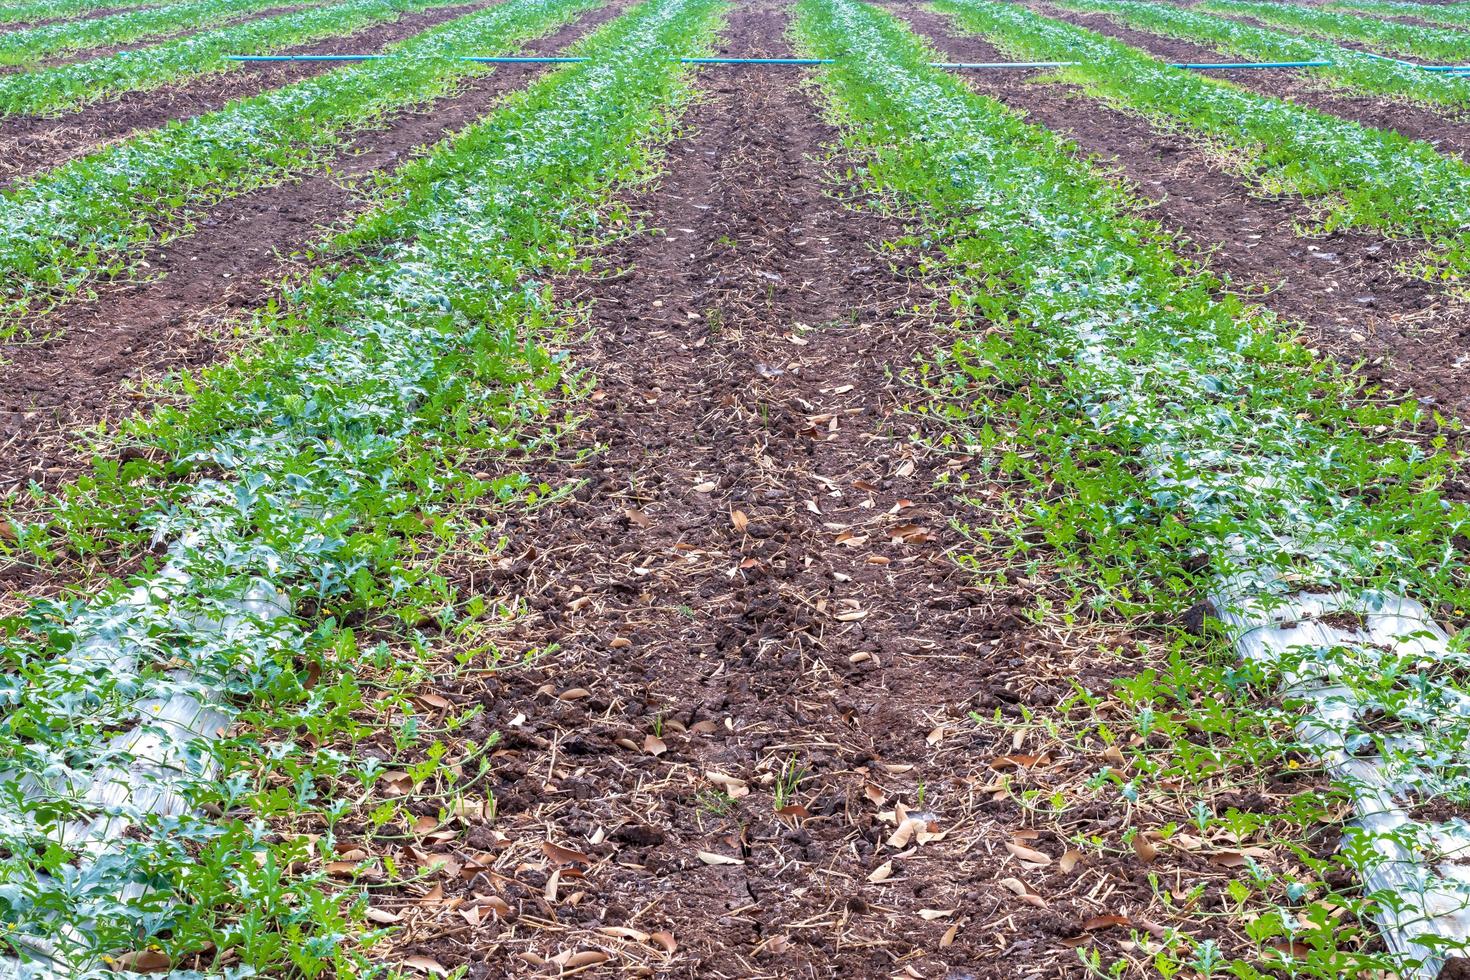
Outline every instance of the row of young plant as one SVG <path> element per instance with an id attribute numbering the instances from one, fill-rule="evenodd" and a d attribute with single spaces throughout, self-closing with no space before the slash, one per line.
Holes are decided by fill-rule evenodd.
<path id="1" fill-rule="evenodd" d="M 1327 9 L 1350 11 L 1359 11 L 1385 17 L 1405 17 L 1454 26 L 1470 26 L 1470 9 L 1458 4 L 1445 4 L 1412 2 L 1408 0 L 1333 0 L 1323 5 Z"/>
<path id="2" fill-rule="evenodd" d="M 1458 472 L 1441 436 L 1420 439 L 1421 412 L 1413 403 L 1375 404 L 1334 367 L 1316 361 L 1267 314 L 1244 304 L 1173 249 L 1173 243 L 1128 194 L 1070 154 L 1068 143 L 926 64 L 937 57 L 893 16 L 852 0 L 801 0 L 799 30 L 808 53 L 840 60 L 822 73 L 835 120 L 866 165 L 863 178 L 879 197 L 898 197 L 921 224 L 913 232 L 939 252 L 928 272 L 951 283 L 951 303 L 973 323 L 917 373 L 950 448 L 976 459 L 975 477 L 1007 487 L 1008 519 L 971 531 L 989 555 L 1002 549 L 1015 576 L 1054 583 L 1069 600 L 1049 613 L 1070 624 L 1099 617 L 1145 630 L 1167 652 L 1115 693 L 1131 715 L 1090 711 L 1103 700 L 1080 691 L 1051 718 L 1033 719 L 1085 756 L 1136 735 L 1123 766 L 1104 767 L 1090 785 L 1133 821 L 1154 802 L 1196 794 L 1192 833 L 1204 838 L 1245 826 L 1289 846 L 1302 838 L 1290 829 L 1304 811 L 1338 823 L 1319 792 L 1248 815 L 1213 806 L 1213 783 L 1243 763 L 1280 774 L 1318 756 L 1291 737 L 1293 716 L 1317 703 L 1306 698 L 1271 708 L 1283 677 L 1334 677 L 1333 737 L 1393 773 L 1397 790 L 1417 792 L 1416 803 L 1457 789 L 1470 761 L 1464 636 L 1438 659 L 1417 643 L 1374 649 L 1302 645 L 1271 661 L 1239 661 L 1218 636 L 1199 641 L 1177 626 L 1183 612 L 1248 570 L 1252 604 L 1287 603 L 1298 590 L 1353 597 L 1383 592 L 1413 595 L 1462 619 L 1470 594 L 1465 555 L 1455 542 L 1470 524 L 1470 505 L 1446 499 L 1439 488 Z M 1340 977 L 1432 959 L 1455 941 L 1431 937 L 1405 957 L 1371 953 L 1342 912 L 1391 909 L 1390 919 L 1435 922 L 1445 897 L 1463 914 L 1470 887 L 1417 864 L 1422 892 L 1375 890 L 1365 906 L 1338 895 L 1324 880 L 1341 861 L 1367 875 L 1385 870 L 1391 856 L 1439 857 L 1430 827 L 1404 820 L 1386 837 L 1349 833 L 1341 856 L 1320 860 L 1299 844 L 1295 872 L 1248 863 L 1229 889 L 1251 949 L 1224 950 L 1181 929 L 1146 934 L 1159 975 Z M 1198 913 L 1175 907 L 1175 922 L 1199 924 Z M 1089 838 L 1076 843 L 1088 852 L 1118 843 Z M 1183 828 L 1152 828 L 1165 845 Z M 1176 891 L 1162 906 L 1194 900 Z M 1085 731 L 1064 731 L 1080 713 Z"/>
<path id="3" fill-rule="evenodd" d="M 260 11 L 282 6 L 282 0 L 195 0 L 157 8 L 148 8 L 85 20 L 64 22 L 9 32 L 0 37 L 0 65 L 23 65 L 69 53 L 167 36 L 231 21 Z"/>
<path id="4" fill-rule="evenodd" d="M 150 90 L 231 69 L 244 71 L 239 63 L 226 60 L 229 55 L 269 53 L 323 39 L 351 35 L 368 27 L 396 20 L 401 14 L 463 4 L 464 0 L 343 0 L 201 33 L 143 48 L 81 62 L 0 76 L 0 115 L 60 114 L 100 100 L 114 98 L 125 93 Z"/>
<path id="5" fill-rule="evenodd" d="M 509 0 L 440 25 L 390 47 L 400 57 L 355 64 L 235 102 L 213 113 L 177 121 L 50 171 L 0 196 L 0 266 L 7 270 L 0 301 L 0 340 L 15 334 L 28 314 L 43 310 L 76 294 L 97 279 L 123 274 L 134 266 L 144 245 L 187 233 L 190 218 L 220 200 L 284 181 L 295 173 L 335 154 L 353 135 L 381 124 L 389 115 L 422 106 L 451 92 L 463 78 L 492 71 L 493 67 L 441 57 L 473 49 L 488 55 L 504 54 L 567 23 L 598 4 L 601 0 Z"/>
<path id="6" fill-rule="evenodd" d="M 281 308 L 262 311 L 260 327 L 274 340 L 188 385 L 189 404 L 132 424 L 125 437 L 149 459 L 108 465 L 52 502 L 46 521 L 16 526 L 15 551 L 41 557 L 70 537 L 96 535 L 124 548 L 143 538 L 169 543 L 166 564 L 67 600 L 41 600 L 5 622 L 0 675 L 0 795 L 0 938 L 23 956 L 48 947 L 71 970 L 90 968 L 95 957 L 155 945 L 175 968 L 261 970 L 291 967 L 307 975 L 357 975 L 363 903 L 341 893 L 317 870 L 339 853 L 334 828 L 361 806 L 396 822 L 397 804 L 384 800 L 381 760 L 353 758 L 353 742 L 386 736 L 359 723 L 389 705 L 404 730 L 438 735 L 404 690 L 365 692 L 365 675 L 409 654 L 360 651 L 344 616 L 411 637 L 410 649 L 429 658 L 429 641 L 409 627 L 452 624 L 469 607 L 431 567 L 435 547 L 495 550 L 468 512 L 471 501 L 515 499 L 528 485 L 511 461 L 556 435 L 556 405 L 570 380 L 546 345 L 561 322 L 545 280 L 578 264 L 577 249 L 606 232 L 611 189 L 648 173 L 651 149 L 690 94 L 678 58 L 704 54 L 725 8 L 721 0 L 648 0 L 577 46 L 591 61 L 558 70 L 394 177 L 378 210 L 336 241 L 340 260 L 306 279 Z M 462 744 L 454 759 L 436 741 L 415 771 L 423 799 L 483 776 L 484 745 Z M 316 813 L 321 839 L 274 840 L 259 817 Z M 118 731 L 149 736 L 146 753 L 118 743 Z M 249 725 L 231 737 L 210 741 L 238 712 Z M 492 459 L 506 463 L 494 480 L 473 474 Z M 155 723 L 160 704 L 176 725 Z M 192 705 L 202 724 L 172 707 Z"/>
<path id="7" fill-rule="evenodd" d="M 1199 9 L 1230 16 L 1248 17 L 1276 26 L 1329 39 L 1361 42 L 1385 54 L 1420 58 L 1436 63 L 1470 63 L 1470 35 L 1460 31 L 1337 11 L 1329 11 L 1293 5 L 1245 0 L 1204 0 Z"/>
<path id="8" fill-rule="evenodd" d="M 108 0 L 17 0 L 17 2 L 0 5 L 0 24 L 24 24 L 32 22 L 83 16 L 97 9 L 121 10 L 160 5 L 142 0 L 119 0 L 115 3 Z"/>
<path id="9" fill-rule="evenodd" d="M 1418 271 L 1426 277 L 1459 278 L 1470 266 L 1470 163 L 1392 131 L 1369 128 L 1289 101 L 1250 92 L 1194 72 L 1168 67 L 1164 62 L 1115 39 L 997 0 L 937 0 L 935 8 L 952 16 L 960 28 L 985 35 L 1012 56 L 1027 60 L 1066 60 L 1080 63 L 1060 70 L 1059 77 L 1077 83 L 1092 96 L 1170 128 L 1191 132 L 1224 150 L 1221 162 L 1254 181 L 1264 193 L 1300 195 L 1315 204 L 1324 227 L 1361 226 L 1391 234 L 1424 238 L 1430 245 Z"/>
<path id="10" fill-rule="evenodd" d="M 1259 61 L 1328 61 L 1331 65 L 1310 69 L 1310 80 L 1326 81 L 1329 85 L 1438 105 L 1460 107 L 1470 101 L 1470 79 L 1428 77 L 1423 70 L 1394 61 L 1387 61 L 1324 41 L 1198 12 L 1200 7 L 1189 8 L 1147 0 L 1051 0 L 1057 7 L 1078 12 L 1104 14 L 1123 25 L 1165 37 L 1172 37 L 1208 45 L 1241 58 Z"/>

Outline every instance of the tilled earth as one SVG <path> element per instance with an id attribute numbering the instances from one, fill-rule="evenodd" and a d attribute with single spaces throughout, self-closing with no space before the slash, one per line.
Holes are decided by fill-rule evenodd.
<path id="1" fill-rule="evenodd" d="M 1358 374 L 1390 395 L 1408 392 L 1462 416 L 1470 410 L 1470 360 L 1464 357 L 1470 313 L 1463 302 L 1400 270 L 1423 250 L 1423 241 L 1389 239 L 1374 233 L 1345 229 L 1326 234 L 1305 233 L 1318 223 L 1308 204 L 1298 199 L 1263 196 L 1243 178 L 1229 172 L 1206 144 L 1181 133 L 1153 127 L 1142 118 L 1108 106 L 1069 86 L 1036 81 L 1021 72 L 967 74 L 970 87 L 1024 113 L 1030 121 L 1066 136 L 1084 153 L 1112 166 L 1149 204 L 1146 214 L 1177 235 L 1236 289 L 1255 297 L 1269 309 L 1306 328 L 1309 343 L 1350 364 L 1363 363 Z M 1010 60 L 981 37 L 959 31 L 948 18 L 922 7 L 896 3 L 888 5 L 947 57 L 969 61 Z M 1221 60 L 1219 53 L 1118 28 L 1105 19 L 1065 16 L 1173 58 Z M 1302 83 L 1288 93 L 1295 100 Z"/>
<path id="2" fill-rule="evenodd" d="M 1011 792 L 1066 784 L 1096 770 L 1098 759 L 1042 747 L 1019 721 L 1024 706 L 1052 707 L 1077 683 L 1102 693 L 1123 664 L 1078 632 L 1025 621 L 1038 582 L 981 591 L 954 560 L 966 547 L 953 524 L 985 516 L 939 483 L 967 461 L 926 449 L 924 417 L 906 410 L 916 393 L 898 374 L 945 339 L 933 296 L 914 274 L 916 254 L 877 249 L 903 228 L 838 200 L 843 163 L 823 158 L 836 137 L 796 78 L 725 67 L 708 70 L 661 182 L 634 202 L 661 233 L 632 235 L 608 252 L 597 275 L 560 285 L 562 294 L 589 305 L 591 331 L 570 353 L 598 379 L 586 420 L 549 483 L 579 485 L 571 500 L 506 520 L 507 556 L 492 568 L 466 569 L 461 586 L 527 606 L 499 641 L 508 658 L 535 654 L 530 666 L 439 692 L 450 701 L 484 706 L 479 736 L 501 732 L 491 787 L 498 821 L 466 842 L 478 857 L 447 846 L 448 874 L 383 903 L 407 925 L 395 953 L 469 967 L 471 978 L 494 977 L 513 969 L 594 969 L 709 977 L 1008 977 L 1081 975 L 1077 947 L 1137 950 L 1122 925 L 1151 931 L 1149 872 L 1207 883 L 1206 903 L 1218 896 L 1219 876 L 1203 857 L 1172 851 L 1147 868 L 1128 850 L 1075 863 L 1057 826 L 1035 827 Z M 785 56 L 784 10 L 759 0 L 739 7 L 727 32 L 735 55 Z M 1122 824 L 1115 807 L 1087 804 L 1068 814 L 1067 832 L 1115 838 Z M 1000 709 L 1008 724 L 977 727 L 969 714 Z M 1207 919 L 1195 935 L 1224 933 Z"/>
<path id="3" fill-rule="evenodd" d="M 1207 848 L 1123 843 L 1122 832 L 1159 824 L 1078 788 L 1120 756 L 1050 738 L 1026 713 L 1048 713 L 1077 686 L 1098 695 L 1151 661 L 1149 639 L 1034 615 L 1047 583 L 1014 575 L 981 589 L 960 526 L 987 522 L 996 487 L 954 483 L 971 461 L 940 450 L 907 369 L 950 338 L 941 288 L 918 275 L 921 253 L 894 245 L 905 225 L 858 194 L 801 69 L 706 68 L 660 179 L 628 198 L 647 221 L 601 252 L 595 271 L 555 284 L 558 296 L 585 309 L 587 330 L 566 351 L 596 385 L 557 460 L 535 462 L 537 478 L 573 491 L 532 510 L 493 514 L 508 545 L 493 562 L 463 561 L 457 585 L 520 610 L 496 638 L 506 666 L 423 691 L 423 706 L 483 707 L 465 737 L 501 736 L 487 780 L 495 817 L 438 830 L 438 800 L 408 804 L 434 830 L 410 846 L 344 822 L 344 847 L 395 847 L 430 871 L 414 885 L 373 894 L 374 911 L 403 927 L 387 953 L 491 978 L 516 973 L 620 972 L 671 976 L 992 978 L 1082 976 L 1079 949 L 1142 964 L 1166 925 L 1243 950 L 1221 891 L 1239 867 Z M 343 179 L 377 171 L 477 116 L 530 74 L 502 70 L 364 140 L 339 170 L 225 203 L 150 260 L 166 275 L 58 313 L 58 341 L 9 351 L 0 378 L 0 491 L 33 477 L 52 484 L 76 472 L 67 433 L 132 405 L 125 382 L 215 358 L 220 325 L 267 297 L 319 231 L 361 206 Z M 1453 329 L 1445 300 L 1391 270 L 1412 247 L 1344 233 L 1310 241 L 1294 235 L 1300 204 L 1256 198 L 1189 142 L 1055 88 L 989 75 L 973 84 L 1105 155 L 1157 202 L 1152 213 L 1203 249 L 1240 284 L 1275 287 L 1266 301 L 1339 351 L 1392 355 L 1369 370 L 1464 407 L 1460 376 L 1413 346 Z M 789 56 L 785 0 L 742 0 L 725 33 L 732 56 Z M 901 12 L 946 51 L 973 61 L 997 59 L 981 40 L 951 37 L 937 16 L 908 6 Z M 1217 806 L 1271 812 L 1300 785 L 1279 781 L 1220 794 Z M 614 4 L 533 46 L 555 52 L 627 5 Z M 1233 841 L 1224 856 L 1279 868 L 1289 857 L 1259 842 Z M 1029 788 L 1072 801 L 1060 819 L 1042 819 L 1017 796 Z M 1169 919 L 1158 889 L 1178 897 L 1204 887 Z M 1105 843 L 1084 858 L 1068 842 L 1086 835 Z"/>

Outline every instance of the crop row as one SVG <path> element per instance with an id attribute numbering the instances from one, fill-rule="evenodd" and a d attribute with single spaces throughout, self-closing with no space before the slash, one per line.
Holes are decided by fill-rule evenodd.
<path id="1" fill-rule="evenodd" d="M 1330 66 L 1311 69 L 1312 78 L 1327 80 L 1336 85 L 1433 104 L 1460 107 L 1470 101 L 1470 79 L 1429 77 L 1420 69 L 1393 61 L 1387 61 L 1330 43 L 1199 12 L 1200 7 L 1188 8 L 1144 0 L 1053 0 L 1061 8 L 1084 12 L 1104 14 L 1126 25 L 1146 32 L 1207 44 L 1240 57 L 1261 61 L 1330 61 Z"/>
<path id="2" fill-rule="evenodd" d="M 87 20 L 57 23 L 8 33 L 0 37 L 0 64 L 21 65 L 71 52 L 132 42 L 220 24 L 253 13 L 282 5 L 282 0 L 197 0 L 154 9 L 143 9 Z"/>
<path id="3" fill-rule="evenodd" d="M 1470 9 L 1458 4 L 1445 4 L 1410 2 L 1410 0 L 1334 0 L 1324 5 L 1328 9 L 1351 11 L 1360 11 L 1388 17 L 1407 17 L 1454 26 L 1470 26 Z"/>
<path id="4" fill-rule="evenodd" d="M 597 0 L 507 0 L 502 4 L 445 23 L 397 44 L 391 50 L 403 57 L 361 63 L 229 104 L 219 111 L 169 124 L 111 148 L 68 163 L 4 195 L 0 216 L 0 265 L 8 270 L 0 316 L 0 338 L 15 332 L 18 317 L 73 295 L 98 277 L 118 274 L 137 260 L 138 247 L 174 233 L 198 208 L 256 188 L 277 184 L 339 148 L 350 134 L 374 126 L 389 114 L 422 105 L 448 93 L 460 79 L 491 70 L 485 66 L 436 56 L 473 49 L 491 55 L 505 52 L 568 21 L 596 4 Z"/>
<path id="5" fill-rule="evenodd" d="M 287 883 L 283 868 L 335 856 L 331 827 L 347 803 L 318 791 L 340 778 L 360 780 L 356 793 L 372 796 L 378 769 L 326 747 L 318 756 L 290 733 L 305 724 L 322 744 L 357 735 L 351 713 L 364 709 L 355 674 L 373 660 L 335 620 L 313 621 L 311 609 L 393 616 L 407 624 L 458 613 L 444 582 L 427 573 L 419 539 L 437 533 L 468 547 L 477 530 L 465 523 L 463 504 L 482 496 L 514 497 L 528 478 L 514 472 L 493 481 L 470 475 L 486 456 L 531 447 L 546 433 L 561 364 L 540 346 L 559 317 L 540 279 L 575 262 L 578 245 L 601 234 L 610 188 L 647 172 L 647 140 L 668 132 L 672 110 L 689 95 L 677 57 L 703 54 L 723 8 L 719 0 L 649 0 L 579 45 L 591 62 L 566 67 L 510 98 L 504 107 L 396 174 L 377 211 L 337 242 L 341 263 L 314 273 L 280 310 L 262 313 L 262 328 L 275 340 L 196 381 L 189 404 L 139 424 L 130 435 L 162 462 L 100 469 L 46 525 L 18 528 L 22 542 L 67 532 L 67 522 L 109 510 L 130 515 L 119 540 L 143 533 L 170 544 L 168 565 L 70 603 L 42 602 L 5 624 L 1 765 L 15 819 L 0 825 L 0 935 L 19 951 L 53 947 L 71 965 L 156 938 L 175 959 L 210 947 L 256 969 L 289 962 L 312 976 L 352 955 L 332 890 L 319 874 Z M 298 811 L 327 811 L 328 829 L 321 841 L 268 845 L 249 815 L 281 803 L 270 781 L 251 778 L 264 757 L 256 737 L 281 738 L 273 753 Z M 253 712 L 257 736 L 209 742 L 196 728 L 141 725 L 155 706 L 181 702 L 201 713 Z M 98 789 L 128 787 L 107 814 L 107 839 L 57 838 L 58 822 L 96 816 Z M 162 742 L 146 759 L 118 747 L 112 731 L 152 731 Z M 152 810 L 156 792 L 184 798 L 165 819 Z M 213 918 L 248 897 L 232 922 Z M 232 816 L 216 821 L 197 812 L 204 805 Z"/>
<path id="6" fill-rule="evenodd" d="M 1229 151 L 1226 164 L 1253 178 L 1267 194 L 1297 194 L 1314 200 L 1326 227 L 1359 226 L 1427 239 L 1431 246 L 1421 273 L 1456 279 L 1470 264 L 1470 164 L 1391 131 L 1370 128 L 1281 99 L 1258 94 L 1166 64 L 1131 46 L 1086 29 L 1037 14 L 1020 6 L 988 0 L 939 0 L 935 7 L 952 15 L 961 27 L 988 36 L 1010 54 L 1034 60 L 1071 60 L 1080 64 L 1062 70 L 1062 76 L 1078 81 L 1089 94 L 1173 129 L 1188 130 Z"/>
<path id="7" fill-rule="evenodd" d="M 225 59 L 232 53 L 268 53 L 312 41 L 351 34 L 368 26 L 394 20 L 403 13 L 461 4 L 465 0 L 345 0 L 202 33 L 144 48 L 82 62 L 0 77 L 0 115 L 58 113 L 125 93 L 179 84 L 195 77 L 240 67 Z"/>
<path id="8" fill-rule="evenodd" d="M 1417 594 L 1440 608 L 1464 610 L 1470 597 L 1464 553 L 1452 543 L 1470 521 L 1470 507 L 1448 502 L 1437 489 L 1457 465 L 1447 455 L 1403 437 L 1419 419 L 1417 407 L 1364 403 L 1336 368 L 1315 361 L 1266 314 L 1219 292 L 1220 282 L 1184 261 L 1158 226 L 1138 216 L 1138 202 L 1070 154 L 1064 141 L 925 63 L 935 57 L 891 16 L 851 0 L 801 0 L 801 34 L 812 55 L 847 56 L 826 72 L 825 88 L 849 143 L 865 152 L 870 190 L 900 198 L 941 252 L 929 271 L 950 278 L 954 304 L 981 322 L 936 354 L 920 376 L 936 397 L 932 409 L 985 479 L 1010 487 L 1014 521 L 976 532 L 987 552 L 1004 549 L 1019 574 L 1065 581 L 1074 591 L 1066 611 L 1160 625 L 1228 582 L 1243 587 L 1229 602 L 1289 602 L 1304 588 L 1348 609 L 1382 591 Z M 1328 746 L 1297 745 L 1290 736 L 1255 758 L 1281 766 L 1290 750 L 1332 766 L 1350 753 L 1391 773 L 1397 791 L 1421 800 L 1455 790 L 1470 736 L 1463 651 L 1431 658 L 1422 644 L 1297 646 L 1274 661 L 1231 666 L 1218 648 L 1192 649 L 1183 631 L 1167 677 L 1143 677 L 1130 688 L 1134 717 L 1110 716 L 1091 734 L 1106 744 L 1120 726 L 1143 734 L 1125 767 L 1103 771 L 1095 788 L 1112 787 L 1122 811 L 1150 792 L 1174 793 L 1263 748 L 1242 743 L 1240 720 L 1266 710 L 1278 680 L 1294 679 L 1286 719 L 1301 711 Z M 1308 898 L 1323 894 L 1315 877 L 1281 879 L 1257 866 L 1243 876 L 1270 904 L 1248 927 L 1256 954 L 1227 965 L 1214 942 L 1164 935 L 1161 975 L 1263 977 L 1286 955 L 1291 976 L 1353 976 L 1385 960 L 1353 949 L 1350 929 Z M 1468 896 L 1464 887 L 1420 868 L 1417 858 L 1444 852 L 1427 827 L 1406 820 L 1381 836 L 1362 830 L 1344 844 L 1352 864 L 1366 874 L 1398 873 L 1420 889 L 1372 894 L 1389 921 L 1425 923 Z M 1437 957 L 1431 936 L 1401 954 L 1419 960 Z M 1206 837 L 1222 817 L 1206 805 L 1197 822 Z"/>
<path id="9" fill-rule="evenodd" d="M 109 0 L 18 0 L 18 2 L 0 5 L 0 24 L 14 24 L 79 16 L 98 9 L 120 10 L 159 5 L 145 0 L 120 0 L 114 3 Z"/>
<path id="10" fill-rule="evenodd" d="M 1438 62 L 1460 63 L 1470 60 L 1470 36 L 1461 31 L 1300 6 L 1242 0 L 1205 0 L 1198 8 L 1221 14 L 1250 17 L 1274 25 L 1331 39 L 1360 41 L 1386 53 L 1413 56 Z"/>

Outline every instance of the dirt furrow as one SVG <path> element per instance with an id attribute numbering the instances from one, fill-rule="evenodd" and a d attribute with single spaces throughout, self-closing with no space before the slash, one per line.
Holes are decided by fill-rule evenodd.
<path id="1" fill-rule="evenodd" d="M 705 977 L 890 976 L 911 965 L 921 975 L 1011 976 L 1001 953 L 1050 948 L 1066 921 L 1039 939 L 997 879 L 1020 811 L 995 799 L 989 745 L 981 745 L 966 713 L 1027 697 L 1054 698 L 1065 683 L 1045 670 L 1014 671 L 1015 597 L 990 602 L 949 558 L 961 505 L 934 485 L 951 462 L 914 444 L 922 419 L 902 410 L 912 391 L 895 375 L 944 339 L 933 317 L 906 311 L 933 298 L 915 281 L 910 253 L 875 251 L 900 225 L 846 208 L 824 193 L 834 173 L 817 158 L 834 137 L 792 73 L 720 68 L 701 75 L 708 99 L 693 110 L 659 187 L 636 202 L 666 234 L 634 236 L 609 253 L 603 274 L 562 287 L 570 302 L 590 303 L 591 330 L 571 358 L 598 378 L 587 419 L 549 482 L 583 481 L 569 502 L 505 518 L 506 558 L 462 573 L 465 591 L 528 606 L 497 644 L 510 655 L 543 650 L 541 658 L 474 689 L 485 709 L 482 732 L 501 732 L 492 785 L 500 838 L 470 836 L 470 848 L 497 848 L 493 870 L 437 883 L 427 903 L 407 901 L 407 952 L 470 966 L 470 977 L 503 976 L 513 958 L 565 966 L 582 945 L 621 946 L 617 967 Z M 758 0 L 738 7 L 726 36 L 735 55 L 786 55 L 782 11 Z M 478 893 L 506 903 L 509 923 L 464 930 L 453 905 Z"/>
<path id="2" fill-rule="evenodd" d="M 199 218 L 195 233 L 175 240 L 148 255 L 147 281 L 103 284 L 95 301 L 70 304 L 35 325 L 39 336 L 55 335 L 47 342 L 9 345 L 0 350 L 0 493 L 33 480 L 50 487 L 76 474 L 84 462 L 73 442 L 79 429 L 147 407 L 148 399 L 128 383 L 208 363 L 230 346 L 229 327 L 244 311 L 263 304 L 302 261 L 298 253 L 359 213 L 365 205 L 353 188 L 361 179 L 404 163 L 417 147 L 433 143 L 480 117 L 508 92 L 529 84 L 546 66 L 503 66 L 467 82 L 456 94 L 394 121 L 389 128 L 363 134 L 330 170 L 223 202 Z M 622 12 L 632 0 L 615 1 L 526 46 L 529 53 L 555 54 Z"/>
<path id="3" fill-rule="evenodd" d="M 1470 124 L 1465 115 L 1447 108 L 1439 109 L 1419 103 L 1366 94 L 1353 94 L 1342 91 L 1326 91 L 1305 72 L 1242 70 L 1210 72 L 1211 77 L 1223 79 L 1249 91 L 1284 99 L 1373 128 L 1396 131 L 1407 137 L 1429 143 L 1444 153 L 1463 157 L 1470 146 Z M 1172 62 L 1228 62 L 1240 60 L 1237 56 L 1195 43 L 1169 38 L 1122 26 L 1104 15 L 1074 13 L 1043 3 L 1031 3 L 1030 7 L 1039 13 L 1085 27 Z"/>
<path id="4" fill-rule="evenodd" d="M 1467 332 L 1467 310 L 1425 282 L 1395 271 L 1395 265 L 1412 259 L 1423 248 L 1423 242 L 1385 239 L 1375 234 L 1348 230 L 1312 236 L 1302 230 L 1314 224 L 1309 207 L 1298 199 L 1256 197 L 1247 183 L 1221 169 L 1207 147 L 1183 134 L 1156 129 L 1141 118 L 1102 104 L 1070 87 L 1036 83 L 1011 72 L 965 75 L 972 88 L 1026 114 L 1031 121 L 1074 140 L 1081 152 L 1112 166 L 1150 202 L 1145 212 L 1201 250 L 1197 256 L 1230 279 L 1235 288 L 1255 295 L 1271 310 L 1304 326 L 1311 343 L 1350 364 L 1365 361 L 1360 374 L 1389 392 L 1411 392 L 1463 416 L 1470 415 L 1470 366 L 1463 358 Z M 949 19 L 921 8 L 895 4 L 888 7 L 949 57 L 962 60 L 1005 60 L 999 50 L 977 36 L 956 33 Z"/>
<path id="5" fill-rule="evenodd" d="M 12 186 L 37 173 L 174 120 L 206 114 L 232 102 L 342 67 L 332 63 L 260 63 L 145 91 L 127 92 L 116 98 L 92 104 L 61 117 L 16 116 L 0 119 L 0 189 Z M 429 28 L 494 4 L 480 1 L 463 5 L 404 15 L 395 21 L 341 36 L 283 49 L 280 54 L 341 52 L 345 43 L 356 53 L 373 53 Z"/>

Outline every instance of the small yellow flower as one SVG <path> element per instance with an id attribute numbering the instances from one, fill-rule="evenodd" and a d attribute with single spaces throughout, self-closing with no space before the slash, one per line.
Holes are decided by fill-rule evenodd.
<path id="1" fill-rule="evenodd" d="M 1288 769 L 1295 770 L 1300 768 L 1300 764 L 1297 760 L 1293 759 L 1289 760 L 1287 765 Z"/>

